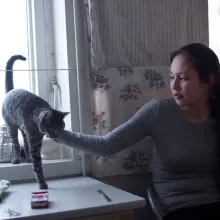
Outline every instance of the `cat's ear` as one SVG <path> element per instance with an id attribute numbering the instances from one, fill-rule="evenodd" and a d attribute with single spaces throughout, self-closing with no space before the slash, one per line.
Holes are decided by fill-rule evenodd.
<path id="1" fill-rule="evenodd" d="M 49 120 L 52 116 L 53 115 L 52 110 L 48 109 L 43 111 L 42 111 L 39 116 L 41 122 L 42 120 L 42 122 L 45 121 Z"/>
<path id="2" fill-rule="evenodd" d="M 64 119 L 70 112 L 61 112 L 61 113 Z"/>

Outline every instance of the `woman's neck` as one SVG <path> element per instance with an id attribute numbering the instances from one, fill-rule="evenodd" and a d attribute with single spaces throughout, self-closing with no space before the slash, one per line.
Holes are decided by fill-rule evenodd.
<path id="1" fill-rule="evenodd" d="M 186 120 L 190 121 L 194 123 L 198 123 L 206 121 L 210 116 L 210 107 L 208 103 L 203 103 L 205 104 L 196 105 L 192 105 L 188 106 L 180 107 L 180 109 Z"/>

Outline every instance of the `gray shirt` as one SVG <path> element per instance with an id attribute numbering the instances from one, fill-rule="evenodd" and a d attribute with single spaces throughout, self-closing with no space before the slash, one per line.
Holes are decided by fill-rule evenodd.
<path id="1" fill-rule="evenodd" d="M 168 212 L 182 207 L 186 207 L 218 201 L 220 200 L 220 194 L 217 187 L 215 170 L 217 162 L 217 157 L 215 121 L 211 118 L 201 123 L 194 123 L 187 121 L 181 113 L 173 98 L 168 99 L 152 100 L 144 105 L 136 114 L 125 123 L 103 136 L 87 135 L 75 132 L 62 131 L 56 140 L 60 143 L 76 148 L 104 156 L 108 156 L 125 149 L 133 145 L 147 136 L 152 136 L 156 144 L 156 148 L 154 149 L 152 165 L 153 183 L 156 192 L 161 201 L 160 210 L 164 215 Z"/>

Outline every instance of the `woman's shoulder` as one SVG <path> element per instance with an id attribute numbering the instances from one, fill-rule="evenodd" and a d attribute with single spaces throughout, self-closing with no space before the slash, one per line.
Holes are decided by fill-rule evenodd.
<path id="1" fill-rule="evenodd" d="M 159 108 L 167 108 L 175 106 L 176 104 L 175 100 L 171 97 L 167 97 L 169 98 L 154 98 L 150 100 L 150 101 L 146 103 L 147 105 L 156 106 Z"/>
<path id="2" fill-rule="evenodd" d="M 154 98 L 147 102 L 140 110 L 140 112 L 148 113 L 150 112 L 157 116 L 163 114 L 170 114 L 170 113 L 175 106 L 176 106 L 175 101 L 173 98 L 169 97 L 170 98 Z"/>

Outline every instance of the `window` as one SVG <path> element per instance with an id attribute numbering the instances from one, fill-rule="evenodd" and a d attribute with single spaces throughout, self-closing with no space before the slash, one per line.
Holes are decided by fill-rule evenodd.
<path id="1" fill-rule="evenodd" d="M 209 18 L 209 44 L 212 49 L 213 49 L 220 59 L 220 33 L 219 29 L 220 21 L 220 1 L 218 0 L 209 0 L 208 2 Z"/>
<path id="2" fill-rule="evenodd" d="M 8 1 L 2 0 L 4 1 L 0 1 L 0 28 L 1 26 L 0 56 L 1 60 L 0 65 L 1 74 L 0 72 L 0 102 L 2 103 L 4 97 L 5 91 L 5 71 L 4 71 L 7 61 L 11 56 L 19 53 L 24 55 L 28 60 L 25 62 L 19 61 L 15 63 L 14 68 L 17 70 L 29 69 L 28 42 L 27 28 L 26 9 L 26 0 L 15 1 L 13 0 L 6 0 Z M 29 71 L 22 71 L 24 72 L 17 71 L 14 75 L 14 81 L 16 87 L 20 87 L 26 89 L 30 91 L 30 86 Z M 0 124 L 4 123 L 2 118 L 0 115 Z M 14 7 L 10 6 L 14 5 Z M 20 77 L 22 74 L 22 78 Z"/>
<path id="3" fill-rule="evenodd" d="M 54 12 L 57 11 L 56 15 L 65 15 L 65 7 L 61 9 L 55 6 L 61 4 L 65 5 L 67 1 L 61 0 L 56 1 L 48 0 L 0 0 L 0 25 L 1 29 L 0 54 L 1 59 L 0 66 L 1 73 L 0 78 L 0 103 L 2 103 L 4 97 L 5 71 L 6 62 L 13 54 L 23 54 L 27 59 L 27 61 L 16 61 L 14 68 L 14 84 L 16 88 L 22 88 L 35 93 L 47 101 L 53 106 L 54 102 L 54 91 L 50 80 L 57 78 L 57 72 L 65 78 L 64 88 L 68 82 L 68 66 L 62 66 L 62 62 L 56 61 L 55 50 L 59 55 L 67 63 L 68 58 L 64 56 L 63 51 L 59 51 L 59 48 L 63 49 L 63 45 L 58 46 L 64 42 L 58 37 L 55 36 L 57 30 L 54 25 L 58 25 L 62 29 L 67 27 L 59 23 L 62 17 L 54 18 Z M 45 178 L 50 177 L 78 174 L 82 172 L 82 164 L 77 150 L 66 147 L 62 147 L 49 139 L 45 138 L 42 149 L 43 166 Z M 16 165 L 9 163 L 0 163 L 0 179 L 16 180 L 35 179 L 34 172 L 31 164 L 23 163 Z M 0 124 L 2 125 L 4 122 L 0 114 Z M 69 117 L 66 124 L 69 124 L 71 120 Z M 67 38 L 65 33 L 63 37 Z M 59 24 L 55 24 L 56 20 Z M 71 129 L 70 126 L 66 128 Z"/>

